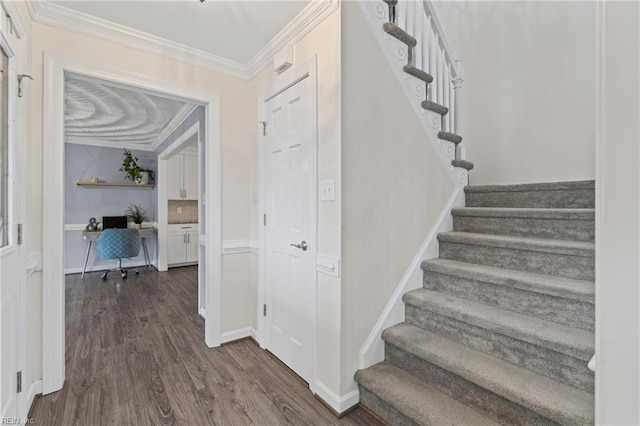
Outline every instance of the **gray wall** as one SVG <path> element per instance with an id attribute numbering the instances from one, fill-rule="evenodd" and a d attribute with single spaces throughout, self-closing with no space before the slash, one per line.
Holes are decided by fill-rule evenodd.
<path id="1" fill-rule="evenodd" d="M 123 149 L 71 144 L 65 144 L 65 224 L 86 224 L 91 216 L 101 222 L 103 216 L 124 215 L 129 204 L 138 204 L 147 210 L 151 220 L 155 222 L 157 206 L 156 188 L 88 187 L 76 186 L 76 181 L 89 181 L 92 176 L 96 176 L 102 181 L 117 183 L 130 183 L 119 170 L 123 157 Z M 65 270 L 69 273 L 77 272 L 82 266 L 87 243 L 82 239 L 82 231 L 65 231 Z M 156 171 L 157 156 L 155 152 L 132 151 L 133 155 L 139 157 L 138 165 Z M 88 261 L 88 269 L 104 269 L 115 264 L 110 260 L 100 260 L 93 250 Z M 156 256 L 155 238 L 148 240 L 150 255 L 153 262 Z M 145 261 L 141 251 L 140 256 L 124 264 L 140 264 Z"/>

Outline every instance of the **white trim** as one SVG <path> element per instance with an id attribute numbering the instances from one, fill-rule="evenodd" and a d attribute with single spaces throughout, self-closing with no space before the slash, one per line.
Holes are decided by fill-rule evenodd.
<path id="1" fill-rule="evenodd" d="M 38 271 L 42 271 L 42 252 L 35 252 L 28 255 L 26 262 L 26 270 L 27 276 L 31 275 L 34 272 Z"/>
<path id="2" fill-rule="evenodd" d="M 311 107 L 313 132 L 314 136 L 313 142 L 314 146 L 313 150 L 314 156 L 311 166 L 315 192 L 311 197 L 312 229 L 316 232 L 308 238 L 312 257 L 317 255 L 317 245 L 318 237 L 317 233 L 318 215 L 317 197 L 318 161 L 317 151 L 318 139 L 318 89 L 317 66 L 317 54 L 312 57 L 277 77 L 275 82 L 262 93 L 258 99 L 259 121 L 263 121 L 265 114 L 264 110 L 266 101 L 287 88 L 300 81 L 307 75 L 311 83 Z M 258 196 L 259 201 L 258 212 L 259 222 L 258 226 L 259 232 L 259 246 L 258 250 L 259 258 L 258 284 L 257 327 L 257 336 L 262 339 L 257 340 L 262 348 L 266 348 L 266 318 L 262 313 L 263 305 L 267 303 L 266 298 L 265 268 L 266 256 L 265 246 L 266 242 L 265 227 L 262 220 L 265 209 L 264 183 L 265 179 L 265 154 L 264 150 L 265 138 L 262 132 L 258 130 L 258 164 L 259 168 L 258 175 L 259 179 Z M 309 381 L 310 391 L 315 392 L 316 383 L 317 351 L 317 274 L 314 274 L 314 301 L 311 316 L 314 327 L 314 332 L 311 337 L 312 363 L 311 377 Z"/>
<path id="3" fill-rule="evenodd" d="M 24 413 L 23 417 L 27 416 L 37 396 L 42 394 L 42 380 L 37 380 L 32 382 L 29 387 L 27 392 L 26 401 L 26 408 L 25 406 L 26 413 Z"/>
<path id="4" fill-rule="evenodd" d="M 123 259 L 122 264 L 123 268 L 146 268 L 146 263 L 142 261 L 137 261 L 133 262 Z M 112 265 L 101 265 L 87 266 L 85 272 L 93 272 L 104 271 L 112 268 L 116 265 L 115 263 Z M 65 268 L 65 275 L 76 274 L 82 273 L 83 267 L 73 267 L 71 268 Z"/>
<path id="5" fill-rule="evenodd" d="M 204 319 L 206 319 L 206 309 L 204 307 L 200 307 L 199 310 L 199 315 Z"/>
<path id="6" fill-rule="evenodd" d="M 64 197 L 64 133 L 64 72 L 72 72 L 158 92 L 164 96 L 206 106 L 207 165 L 206 178 L 208 215 L 206 219 L 207 239 L 206 261 L 207 305 L 210 319 L 205 322 L 205 342 L 210 347 L 219 346 L 221 321 L 221 258 L 220 254 L 221 238 L 221 153 L 220 130 L 220 99 L 218 93 L 204 90 L 194 83 L 189 88 L 151 79 L 147 76 L 101 66 L 45 53 L 44 59 L 43 106 L 43 134 L 47 135 L 48 141 L 43 147 L 43 158 L 47 159 L 43 165 L 43 209 L 48 213 L 43 216 L 43 299 L 48 301 L 42 305 L 43 352 L 42 379 L 43 394 L 47 394 L 62 389 L 65 376 L 65 340 L 64 325 L 65 321 L 64 276 Z"/>
<path id="7" fill-rule="evenodd" d="M 275 53 L 288 44 L 294 44 L 305 36 L 336 10 L 339 8 L 339 0 L 313 0 L 246 64 L 231 60 L 141 31 L 73 10 L 47 1 L 27 0 L 26 3 L 33 21 L 70 31 L 113 42 L 131 48 L 165 57 L 169 59 L 223 73 L 245 80 L 251 80 L 270 64 Z"/>
<path id="8" fill-rule="evenodd" d="M 404 304 L 401 297 L 407 292 L 422 287 L 423 273 L 421 266 L 422 261 L 438 257 L 438 246 L 437 235 L 442 232 L 451 231 L 453 227 L 451 208 L 464 206 L 464 193 L 462 187 L 456 187 L 452 192 L 408 268 L 363 345 L 359 351 L 359 368 L 364 369 L 384 360 L 384 343 L 381 338 L 382 330 L 404 321 Z"/>
<path id="9" fill-rule="evenodd" d="M 22 39 L 26 34 L 26 28 L 23 21 L 22 17 L 18 11 L 14 1 L 2 0 L 2 6 L 6 14 L 10 17 L 16 34 L 18 39 Z"/>
<path id="10" fill-rule="evenodd" d="M 200 121 L 197 121 L 188 129 L 173 142 L 163 151 L 158 155 L 158 160 L 167 160 L 174 156 L 173 155 L 177 153 L 185 142 L 194 136 L 194 135 L 199 134 L 200 128 Z"/>
<path id="11" fill-rule="evenodd" d="M 333 410 L 340 414 L 344 413 L 345 411 L 359 403 L 359 392 L 357 389 L 349 392 L 343 396 L 339 396 L 336 394 L 324 384 L 318 381 L 316 384 L 316 395 L 322 399 L 326 403 L 333 408 Z"/>
<path id="12" fill-rule="evenodd" d="M 257 253 L 257 241 L 249 240 L 226 240 L 222 242 L 222 255 L 234 254 L 245 253 Z"/>
<path id="13" fill-rule="evenodd" d="M 266 67 L 272 63 L 274 55 L 283 48 L 288 45 L 293 45 L 299 41 L 335 11 L 339 8 L 339 0 L 313 0 L 291 21 L 262 49 L 246 64 L 248 79 L 252 80 Z"/>
<path id="14" fill-rule="evenodd" d="M 152 150 L 156 150 L 173 132 L 177 130 L 184 121 L 197 109 L 198 105 L 192 104 L 185 104 L 176 114 L 171 120 L 163 129 L 159 136 L 157 138 L 151 145 Z"/>
<path id="15" fill-rule="evenodd" d="M 318 272 L 326 274 L 335 277 L 339 278 L 341 274 L 341 263 L 340 258 L 322 255 L 318 254 L 316 264 Z"/>
<path id="16" fill-rule="evenodd" d="M 221 338 L 221 343 L 225 343 L 244 338 L 250 337 L 257 341 L 257 334 L 256 330 L 251 327 L 246 327 L 244 328 L 238 329 L 227 332 L 222 333 Z"/>

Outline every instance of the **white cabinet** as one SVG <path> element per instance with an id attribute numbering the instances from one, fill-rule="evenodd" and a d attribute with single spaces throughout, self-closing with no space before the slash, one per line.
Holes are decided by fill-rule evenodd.
<path id="1" fill-rule="evenodd" d="M 198 156 L 178 154 L 169 159 L 167 168 L 168 172 L 168 199 L 173 200 L 198 200 Z"/>
<path id="2" fill-rule="evenodd" d="M 198 238 L 198 224 L 170 224 L 168 227 L 168 235 L 167 260 L 168 266 L 180 265 L 194 263 L 198 263 L 198 251 L 199 247 Z"/>

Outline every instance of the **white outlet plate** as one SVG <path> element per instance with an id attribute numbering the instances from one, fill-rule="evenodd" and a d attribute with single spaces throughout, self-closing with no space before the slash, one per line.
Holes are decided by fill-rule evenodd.
<path id="1" fill-rule="evenodd" d="M 335 189 L 334 180 L 324 180 L 320 182 L 320 201 L 335 201 Z"/>

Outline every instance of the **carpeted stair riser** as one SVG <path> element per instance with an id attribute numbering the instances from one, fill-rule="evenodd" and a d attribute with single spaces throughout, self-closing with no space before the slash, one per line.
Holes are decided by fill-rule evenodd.
<path id="1" fill-rule="evenodd" d="M 466 207 L 498 207 L 521 208 L 595 208 L 595 181 L 581 181 L 579 182 L 568 182 L 518 185 L 470 187 L 465 188 L 466 202 Z"/>
<path id="2" fill-rule="evenodd" d="M 362 404 L 390 425 L 407 426 L 417 426 L 418 424 L 406 416 L 363 386 L 358 385 L 360 402 Z"/>
<path id="3" fill-rule="evenodd" d="M 509 287 L 457 276 L 428 271 L 424 271 L 424 288 L 432 289 L 437 291 L 454 295 L 458 297 L 517 312 L 521 314 L 530 316 L 585 330 L 593 331 L 595 311 L 593 304 Z"/>
<path id="4" fill-rule="evenodd" d="M 486 217 L 457 215 L 454 209 L 453 216 L 453 231 L 515 236 L 550 239 L 593 242 L 595 237 L 595 227 L 594 220 L 573 220 L 511 217 Z"/>
<path id="5" fill-rule="evenodd" d="M 552 253 L 540 251 L 518 250 L 517 249 L 440 241 L 439 258 L 449 259 L 478 264 L 498 267 L 508 269 L 525 271 L 589 281 L 594 281 L 595 274 L 594 267 L 594 257 L 589 257 L 558 253 Z"/>
<path id="6" fill-rule="evenodd" d="M 401 349 L 387 342 L 385 346 L 385 360 L 408 372 L 417 378 L 426 382 L 463 403 L 498 421 L 503 424 L 514 425 L 555 425 L 556 423 L 518 404 L 508 400 L 465 379 Z"/>
<path id="7" fill-rule="evenodd" d="M 489 354 L 576 387 L 593 393 L 593 374 L 587 367 L 587 362 L 584 360 L 479 327 L 430 311 L 408 304 L 405 299 L 405 321 L 408 323 Z"/>

